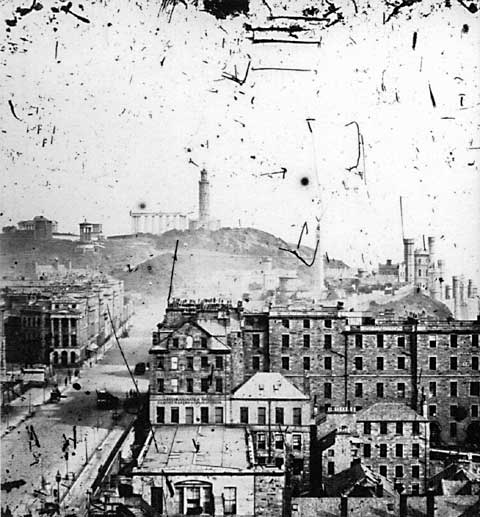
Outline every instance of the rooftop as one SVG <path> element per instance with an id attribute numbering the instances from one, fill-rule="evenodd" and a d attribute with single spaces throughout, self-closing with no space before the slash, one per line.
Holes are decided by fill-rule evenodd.
<path id="1" fill-rule="evenodd" d="M 405 405 L 400 403 L 376 403 L 357 413 L 357 421 L 417 421 L 428 422 L 428 419 L 422 416 L 412 409 Z"/>
<path id="2" fill-rule="evenodd" d="M 286 399 L 297 400 L 299 399 L 308 401 L 309 397 L 304 394 L 279 373 L 257 372 L 234 392 L 232 399 Z"/>
<path id="3" fill-rule="evenodd" d="M 155 437 L 159 452 L 156 451 L 153 439 L 149 439 L 139 458 L 138 463 L 137 473 L 148 471 L 156 472 L 164 470 L 171 474 L 176 473 L 183 474 L 192 473 L 241 472 L 251 468 L 252 466 L 248 456 L 248 437 L 244 427 L 211 426 L 181 425 L 183 426 L 166 426 L 154 429 Z"/>

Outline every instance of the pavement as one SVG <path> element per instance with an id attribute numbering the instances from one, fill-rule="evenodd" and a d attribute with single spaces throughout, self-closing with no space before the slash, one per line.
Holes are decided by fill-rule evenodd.
<path id="1" fill-rule="evenodd" d="M 22 516 L 30 512 L 35 516 L 44 501 L 55 501 L 57 484 L 55 479 L 58 472 L 62 479 L 59 484 L 61 499 L 69 503 L 68 494 L 72 486 L 84 487 L 90 478 L 87 474 L 92 469 L 98 471 L 98 462 L 105 459 L 96 451 L 109 451 L 125 428 L 135 416 L 125 413 L 121 414 L 121 419 L 117 420 L 114 410 L 102 410 L 96 408 L 96 389 L 105 389 L 122 398 L 134 386 L 116 344 L 112 339 L 113 345 L 97 363 L 90 366 L 84 365 L 79 376 L 66 386 L 58 385 L 64 396 L 57 403 L 44 403 L 43 388 L 34 388 L 24 393 L 8 423 L 2 423 L 1 458 L 1 478 L 2 482 L 1 501 L 2 508 L 8 505 L 14 516 Z M 151 345 L 151 332 L 163 316 L 163 307 L 145 305 L 138 307 L 130 322 L 131 328 L 129 337 L 119 339 L 132 371 L 136 362 L 149 362 L 148 350 Z M 145 375 L 136 377 L 140 391 L 148 391 L 148 371 Z M 68 462 L 62 450 L 63 436 L 70 440 Z M 76 426 L 77 446 L 73 444 L 73 426 Z M 80 384 L 80 390 L 73 389 L 72 382 Z M 31 425 L 37 438 L 32 438 Z M 13 483 L 14 487 L 4 484 Z M 34 411 L 29 416 L 29 409 Z"/>

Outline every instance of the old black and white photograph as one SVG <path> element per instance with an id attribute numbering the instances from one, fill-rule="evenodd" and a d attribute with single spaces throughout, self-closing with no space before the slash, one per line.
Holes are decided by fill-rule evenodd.
<path id="1" fill-rule="evenodd" d="M 0 288 L 1 476 L 0 513 L 2 517 L 228 517 L 480 517 L 480 3 L 475 0 L 0 0 Z"/>

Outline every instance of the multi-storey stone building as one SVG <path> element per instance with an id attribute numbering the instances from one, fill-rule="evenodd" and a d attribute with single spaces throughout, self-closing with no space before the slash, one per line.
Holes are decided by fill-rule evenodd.
<path id="1" fill-rule="evenodd" d="M 231 423 L 247 425 L 252 434 L 257 461 L 261 465 L 270 465 L 274 464 L 278 467 L 287 466 L 288 476 L 288 484 L 295 494 L 309 489 L 310 467 L 310 435 L 312 431 L 312 422 L 309 397 L 305 395 L 279 373 L 267 373 L 259 372 L 254 375 L 236 390 L 231 397 Z"/>
<path id="2" fill-rule="evenodd" d="M 329 408 L 325 422 L 319 426 L 318 431 L 322 448 L 322 479 L 332 476 L 348 469 L 353 462 L 359 461 L 374 472 L 393 483 L 397 491 L 414 495 L 425 492 L 428 474 L 429 454 L 429 432 L 428 419 L 420 415 L 404 404 L 398 403 L 376 403 L 365 409 L 358 412 L 353 408 Z"/>

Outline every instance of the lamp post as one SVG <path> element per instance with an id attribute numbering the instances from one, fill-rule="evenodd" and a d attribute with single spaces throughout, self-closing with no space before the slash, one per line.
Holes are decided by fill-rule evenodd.
<path id="1" fill-rule="evenodd" d="M 57 485 L 57 502 L 59 505 L 60 501 L 60 487 L 61 475 L 58 469 L 55 478 Z"/>

